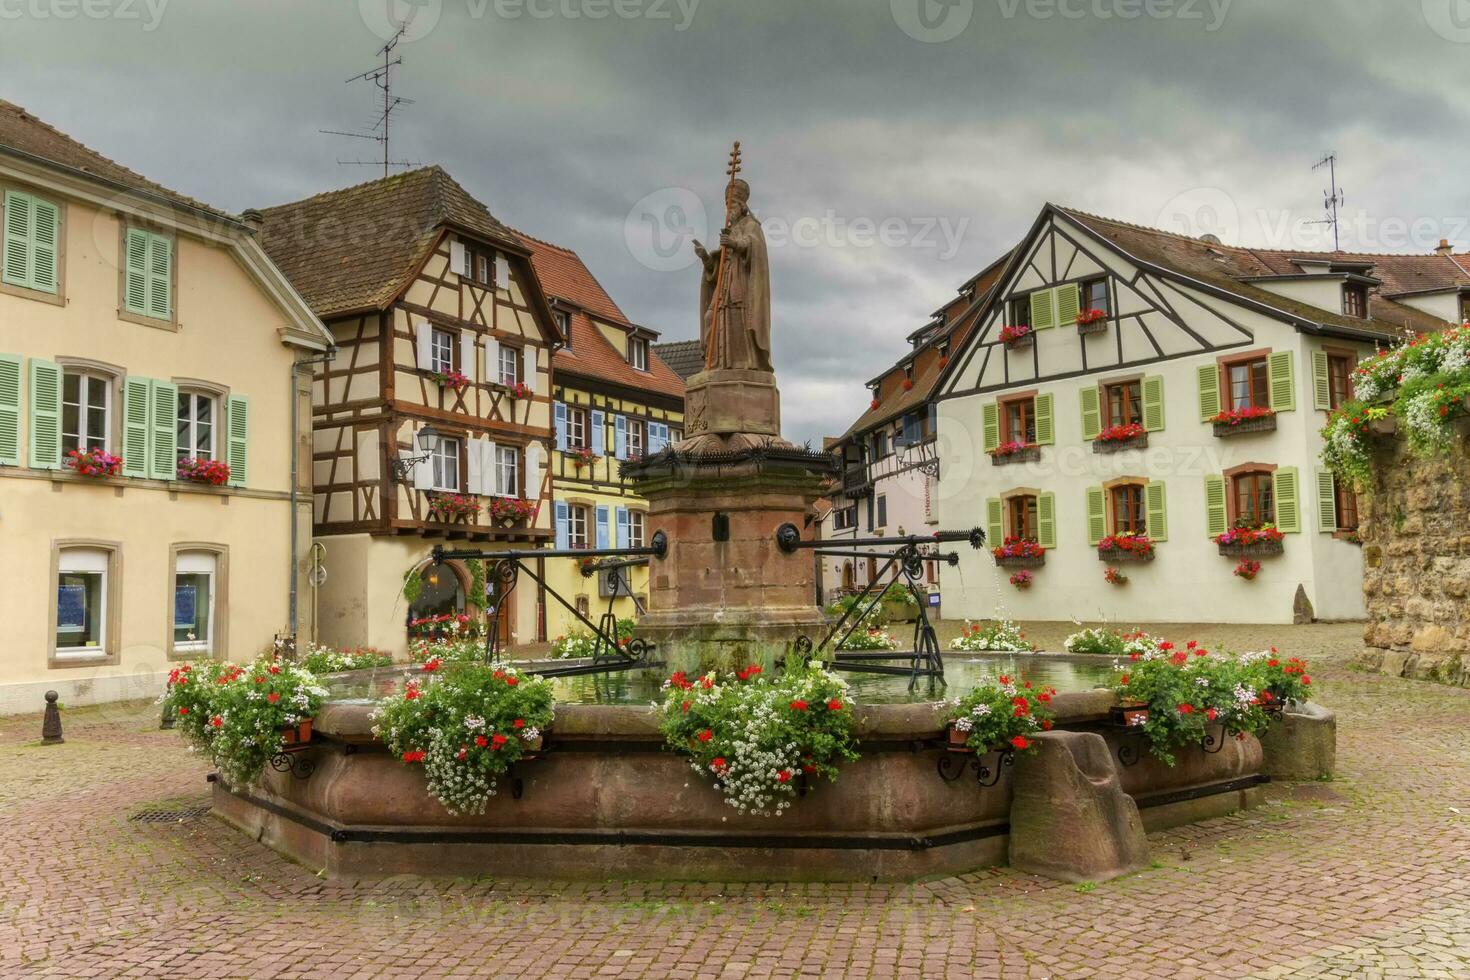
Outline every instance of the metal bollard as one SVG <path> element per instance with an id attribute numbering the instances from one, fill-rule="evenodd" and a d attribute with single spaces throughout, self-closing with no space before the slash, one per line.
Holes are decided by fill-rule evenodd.
<path id="1" fill-rule="evenodd" d="M 41 744 L 46 745 L 60 744 L 64 742 L 60 712 L 57 702 L 59 697 L 57 692 L 53 690 L 45 693 L 46 706 L 43 717 L 42 735 Z"/>

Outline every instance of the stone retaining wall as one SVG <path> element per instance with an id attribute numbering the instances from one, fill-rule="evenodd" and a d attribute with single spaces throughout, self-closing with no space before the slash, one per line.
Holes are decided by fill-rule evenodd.
<path id="1" fill-rule="evenodd" d="M 1450 455 L 1426 460 L 1409 454 L 1402 436 L 1379 438 L 1374 461 L 1374 486 L 1362 501 L 1362 529 L 1365 572 L 1364 589 L 1369 621 L 1365 630 L 1366 664 L 1389 673 L 1470 686 L 1470 615 L 1466 615 L 1470 592 L 1470 456 L 1466 424 L 1462 423 Z"/>

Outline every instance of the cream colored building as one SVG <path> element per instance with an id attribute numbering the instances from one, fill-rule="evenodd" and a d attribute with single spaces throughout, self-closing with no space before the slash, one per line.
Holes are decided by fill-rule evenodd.
<path id="1" fill-rule="evenodd" d="M 0 546 L 5 569 L 0 618 L 7 626 L 0 654 L 0 713 L 40 710 L 47 689 L 71 705 L 156 695 L 172 662 L 205 657 L 251 658 L 293 627 L 293 540 L 303 549 L 309 542 L 310 497 L 305 442 L 296 441 L 302 481 L 293 495 L 293 414 L 309 419 L 309 377 L 296 363 L 331 348 L 331 337 L 262 251 L 243 221 L 161 187 L 83 146 L 10 103 L 0 101 L 0 194 L 3 198 L 3 240 L 0 244 Z M 225 486 L 204 485 L 179 478 L 180 463 L 197 459 L 225 461 L 231 469 Z M 115 476 L 84 476 L 72 466 L 71 451 L 120 455 L 121 471 Z"/>

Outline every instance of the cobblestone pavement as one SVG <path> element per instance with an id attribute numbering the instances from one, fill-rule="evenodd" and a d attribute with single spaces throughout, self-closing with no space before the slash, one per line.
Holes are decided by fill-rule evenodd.
<path id="1" fill-rule="evenodd" d="M 39 747 L 40 715 L 0 719 L 0 868 L 0 976 L 356 978 L 442 976 L 691 977 L 860 976 L 933 977 L 1470 977 L 1470 692 L 1350 671 L 1345 660 L 1359 649 L 1360 626 L 1166 628 L 1160 633 L 1242 648 L 1269 645 L 1311 658 L 1319 700 L 1339 711 L 1340 776 L 1332 783 L 1272 784 L 1270 803 L 1258 810 L 1151 836 L 1155 866 L 1137 875 L 1092 887 L 1063 885 L 1001 869 L 910 885 L 743 885 L 390 879 L 376 882 L 324 881 L 197 811 L 206 801 L 204 768 L 171 733 L 157 731 L 152 705 L 68 710 L 65 746 Z M 1066 624 L 1033 627 L 1033 639 L 1056 650 Z M 165 822 L 132 820 L 150 812 Z"/>

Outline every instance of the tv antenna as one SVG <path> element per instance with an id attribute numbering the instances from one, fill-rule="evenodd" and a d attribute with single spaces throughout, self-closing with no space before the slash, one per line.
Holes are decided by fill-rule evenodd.
<path id="1" fill-rule="evenodd" d="M 1319 225 L 1331 225 L 1334 238 L 1334 251 L 1340 251 L 1339 226 L 1339 207 L 1345 203 L 1345 193 L 1337 184 L 1335 174 L 1336 153 L 1329 153 L 1311 168 L 1314 172 L 1326 167 L 1329 171 L 1330 187 L 1324 194 L 1324 208 L 1329 216 L 1321 220 L 1308 223 Z"/>
<path id="2" fill-rule="evenodd" d="M 394 70 L 404 63 L 401 55 L 394 56 L 394 52 L 410 26 L 406 21 L 378 52 L 384 61 L 381 65 L 348 79 L 347 84 L 359 81 L 370 81 L 382 91 L 382 112 L 367 133 L 330 130 L 318 130 L 322 133 L 375 141 L 382 146 L 382 160 L 338 160 L 339 165 L 353 165 L 382 166 L 384 178 L 388 176 L 392 167 L 412 167 L 415 163 L 405 160 L 392 160 L 390 156 L 390 125 L 393 114 L 399 107 L 414 104 L 414 100 L 394 95 L 392 91 Z"/>

